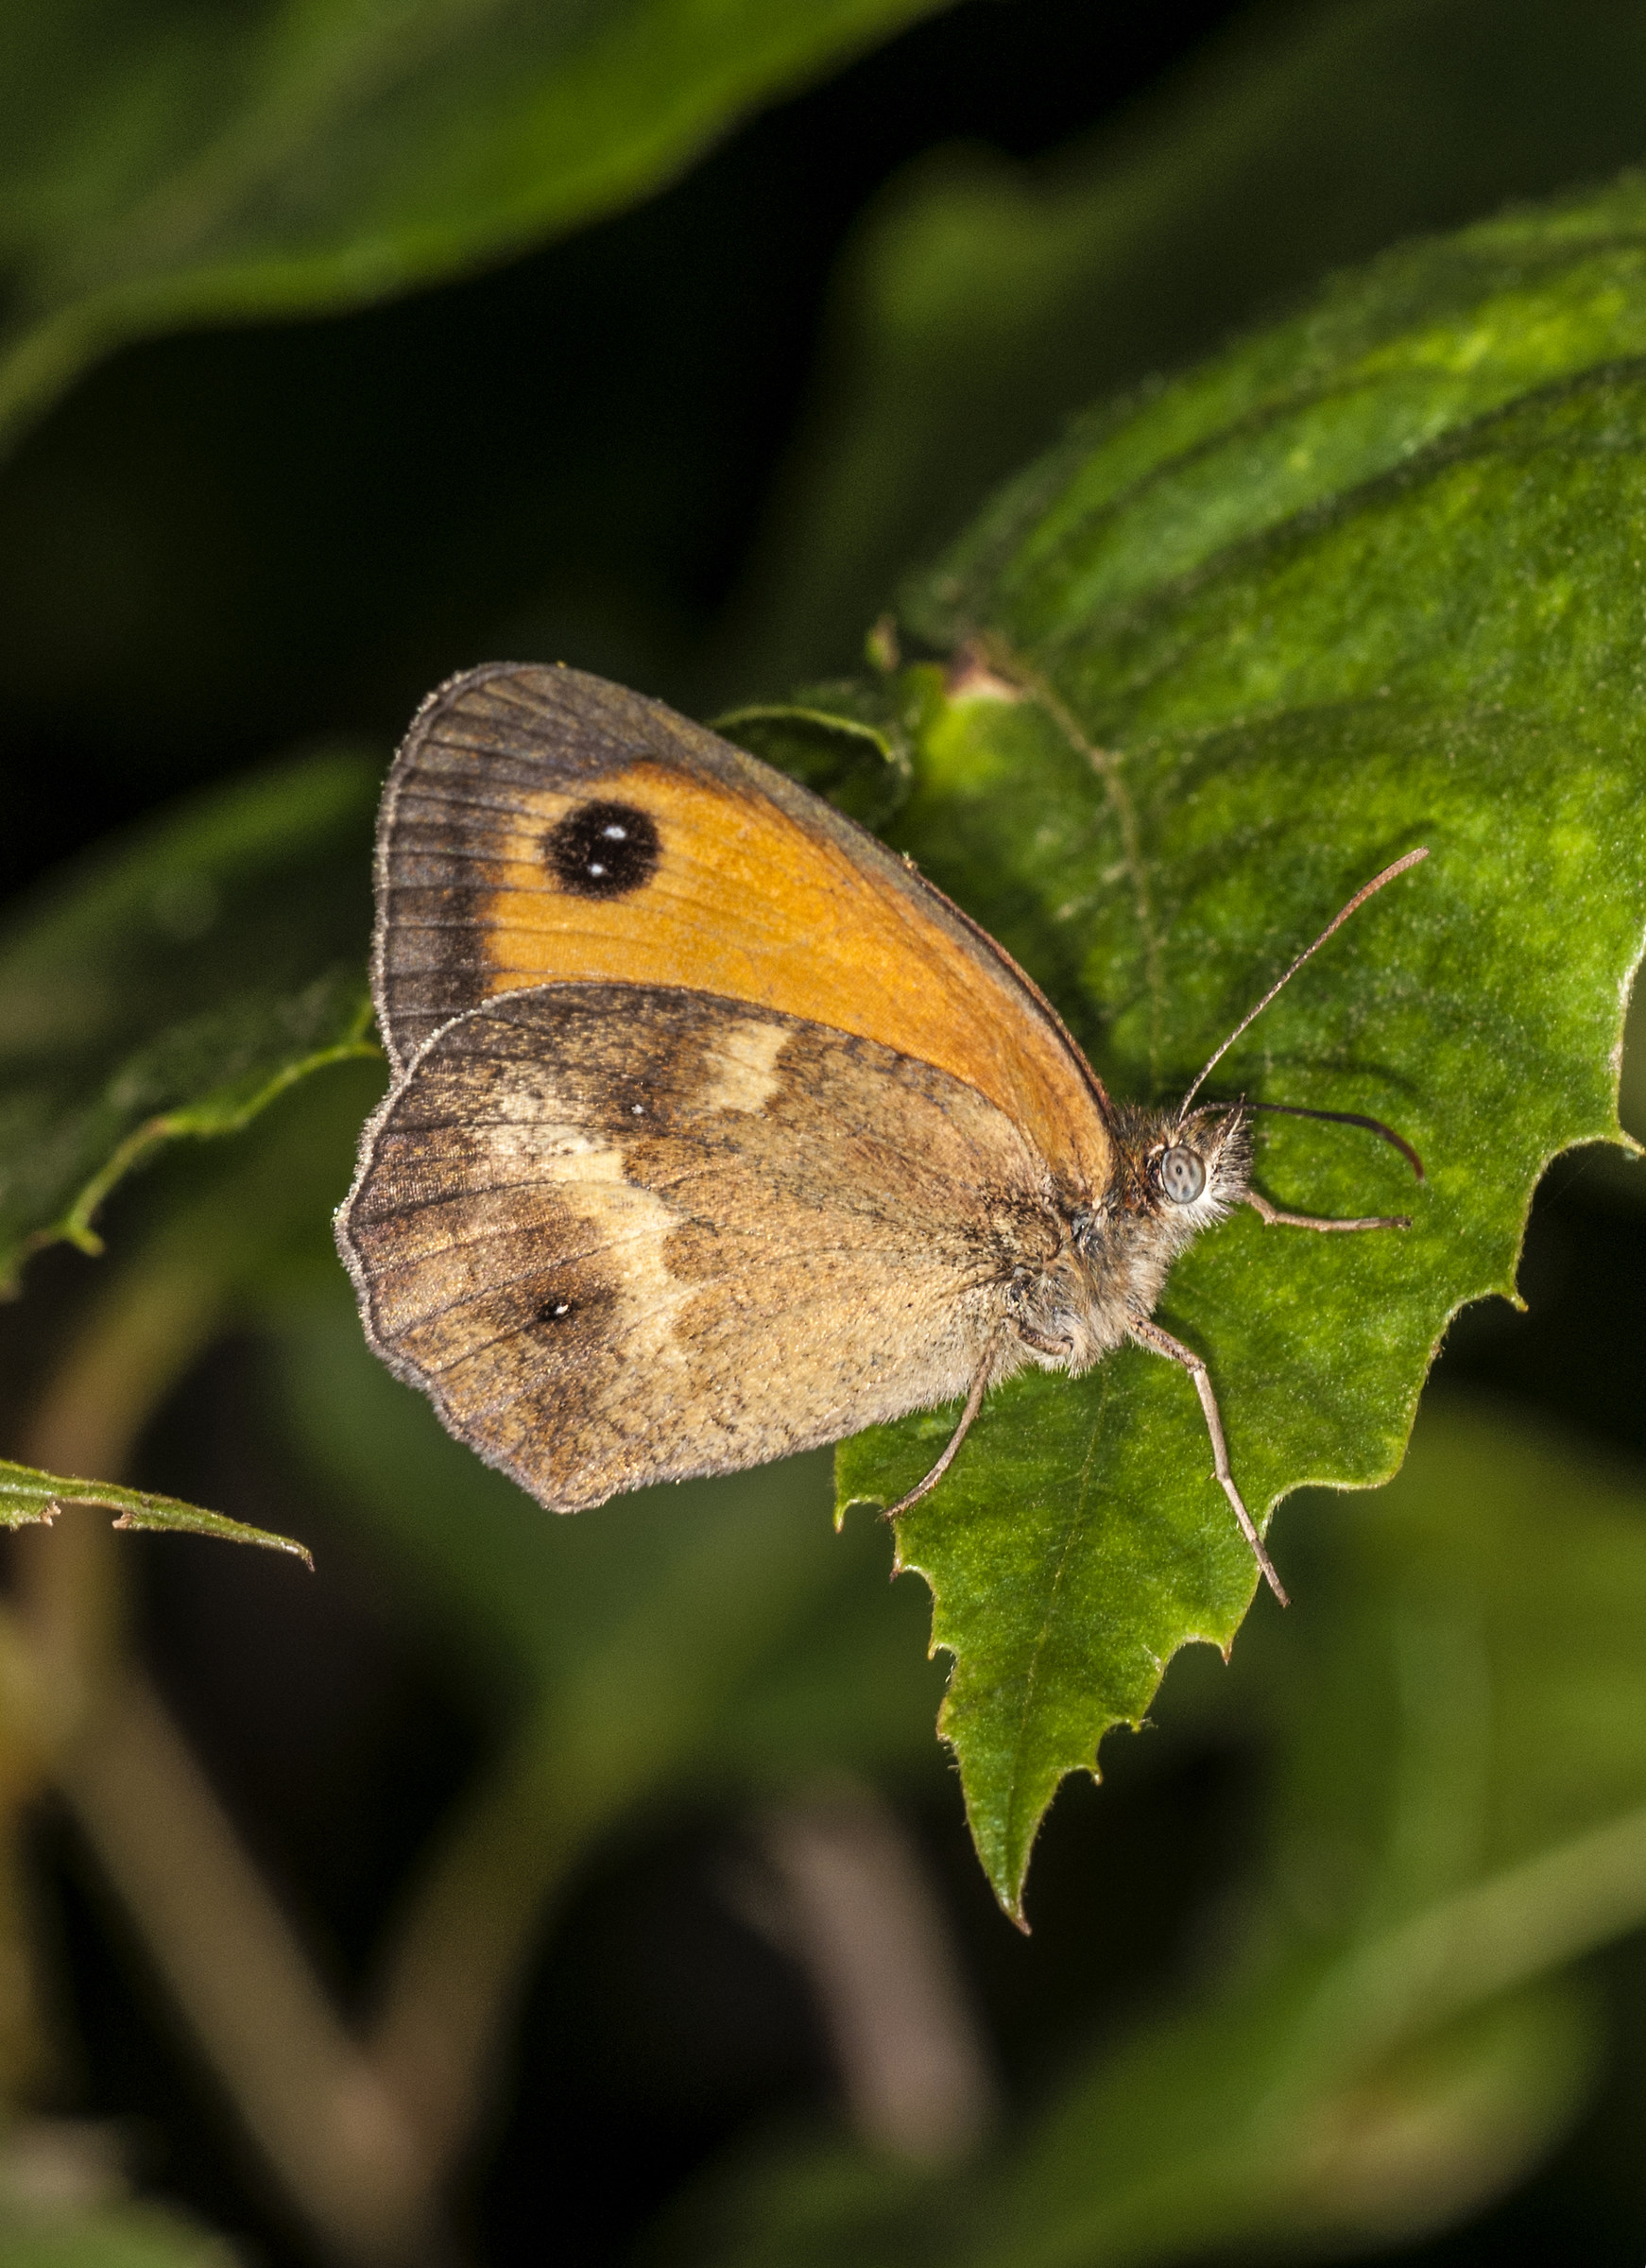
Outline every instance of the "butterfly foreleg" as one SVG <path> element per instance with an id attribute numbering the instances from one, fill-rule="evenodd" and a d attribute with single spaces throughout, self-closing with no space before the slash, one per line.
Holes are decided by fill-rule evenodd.
<path id="1" fill-rule="evenodd" d="M 1134 1318 L 1129 1321 L 1129 1333 L 1138 1344 L 1180 1365 L 1193 1380 L 1213 1450 L 1215 1473 L 1267 1582 L 1283 1606 L 1291 1603 L 1233 1478 L 1220 1413 L 1206 1364 L 1198 1354 L 1151 1320 Z"/>
<path id="2" fill-rule="evenodd" d="M 982 1401 L 994 1372 L 1002 1334 L 998 1329 L 990 1337 L 975 1373 L 959 1421 L 938 1459 L 918 1484 L 880 1516 L 887 1521 L 896 1519 L 934 1488 L 952 1462 L 981 1407 Z"/>

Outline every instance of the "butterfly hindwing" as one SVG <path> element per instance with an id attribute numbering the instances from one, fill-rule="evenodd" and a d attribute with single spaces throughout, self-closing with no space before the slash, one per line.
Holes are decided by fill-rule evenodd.
<path id="1" fill-rule="evenodd" d="M 510 994 L 454 1019 L 415 1057 L 372 1125 L 338 1230 L 374 1343 L 395 1368 L 428 1390 L 451 1428 L 553 1507 L 572 1510 L 648 1482 L 755 1465 L 963 1392 L 996 1328 L 1013 1265 L 1055 1249 L 1059 1234 L 1044 1164 L 1003 1111 L 949 1074 L 866 1040 L 743 1002 L 679 988 L 567 983 Z"/>

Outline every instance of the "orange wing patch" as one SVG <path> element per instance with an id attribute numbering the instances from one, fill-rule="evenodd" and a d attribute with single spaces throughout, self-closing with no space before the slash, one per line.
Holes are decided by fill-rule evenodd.
<path id="1" fill-rule="evenodd" d="M 1112 1161 L 1102 1090 L 1048 1005 L 1011 961 L 945 899 L 864 831 L 796 784 L 657 704 L 563 669 L 479 672 L 438 694 L 408 737 L 386 804 L 383 863 L 392 893 L 379 949 L 380 990 L 392 1027 L 399 996 L 410 1002 L 404 1054 L 446 1014 L 521 988 L 569 981 L 681 987 L 775 1010 L 879 1043 L 961 1078 L 1021 1125 L 1057 1177 L 1088 1190 L 1105 1186 Z M 408 971 L 423 984 L 397 993 L 397 976 Z"/>

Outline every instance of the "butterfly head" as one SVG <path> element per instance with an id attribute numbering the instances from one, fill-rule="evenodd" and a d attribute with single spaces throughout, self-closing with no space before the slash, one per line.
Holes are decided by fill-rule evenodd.
<path id="1" fill-rule="evenodd" d="M 1242 1105 L 1209 1107 L 1191 1111 L 1114 1106 L 1110 1130 L 1115 1148 L 1114 1168 L 1107 1188 L 1075 1221 L 1075 1240 L 1105 1290 L 1127 1311 L 1150 1313 L 1171 1263 L 1202 1230 L 1226 1216 L 1246 1194 L 1251 1167 L 1250 1120 Z"/>
<path id="2" fill-rule="evenodd" d="M 1176 1242 L 1186 1244 L 1202 1228 L 1224 1217 L 1246 1195 L 1251 1171 L 1251 1123 L 1243 1104 L 1181 1112 L 1138 1111 L 1134 1127 L 1122 1130 L 1122 1152 L 1139 1192 L 1138 1202 L 1147 1207 Z"/>

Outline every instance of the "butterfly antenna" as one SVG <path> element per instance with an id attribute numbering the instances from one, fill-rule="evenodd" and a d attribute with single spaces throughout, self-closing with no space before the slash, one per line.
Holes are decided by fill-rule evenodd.
<path id="1" fill-rule="evenodd" d="M 1210 1057 L 1191 1086 L 1180 1107 L 1179 1118 L 1186 1112 L 1210 1072 L 1304 965 L 1364 902 L 1400 874 L 1429 856 L 1427 848 L 1417 848 L 1394 863 L 1363 886 L 1307 948 L 1301 953 Z"/>

